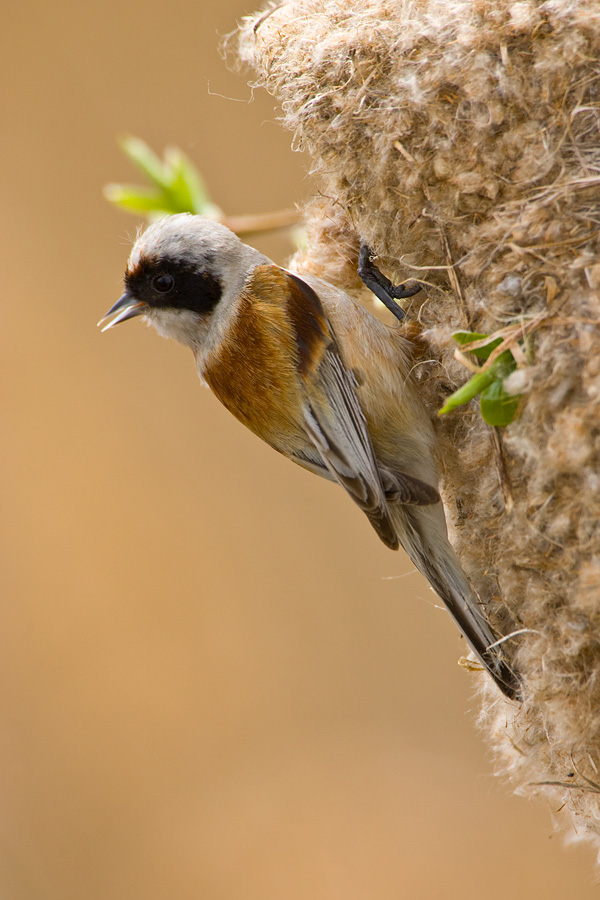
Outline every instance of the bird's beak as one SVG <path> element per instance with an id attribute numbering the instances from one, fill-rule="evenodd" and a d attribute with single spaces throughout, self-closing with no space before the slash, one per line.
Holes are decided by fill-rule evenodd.
<path id="1" fill-rule="evenodd" d="M 102 318 L 97 324 L 101 326 L 106 322 L 102 328 L 103 332 L 126 320 L 143 314 L 148 307 L 148 304 L 133 297 L 126 291 Z M 114 316 L 111 321 L 106 321 Z"/>

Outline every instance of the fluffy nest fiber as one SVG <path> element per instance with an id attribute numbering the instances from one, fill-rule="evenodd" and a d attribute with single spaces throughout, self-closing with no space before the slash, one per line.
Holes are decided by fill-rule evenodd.
<path id="1" fill-rule="evenodd" d="M 396 283 L 416 276 L 429 286 L 411 302 L 410 315 L 421 323 L 426 352 L 415 366 L 415 376 L 437 422 L 444 495 L 452 540 L 494 623 L 511 638 L 504 645 L 525 682 L 525 702 L 511 705 L 492 687 L 482 686 L 482 723 L 495 749 L 498 769 L 508 774 L 520 791 L 547 793 L 554 805 L 570 808 L 579 838 L 600 839 L 600 746 L 600 336 L 598 331 L 600 210 L 600 6 L 593 0 L 287 0 L 242 22 L 237 55 L 257 72 L 257 81 L 278 99 L 296 146 L 306 151 L 320 183 L 320 193 L 307 212 L 309 247 L 294 264 L 353 291 L 360 290 L 355 273 L 359 237 L 379 255 L 379 264 Z M 452 332 L 464 329 L 501 335 L 519 363 L 506 388 L 523 396 L 518 418 L 505 429 L 492 429 L 482 421 L 477 401 L 437 420 L 443 399 L 472 374 L 456 356 Z"/>

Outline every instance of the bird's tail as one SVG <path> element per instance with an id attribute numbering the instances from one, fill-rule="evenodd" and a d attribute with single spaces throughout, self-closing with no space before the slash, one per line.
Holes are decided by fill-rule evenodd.
<path id="1" fill-rule="evenodd" d="M 502 692 L 511 700 L 520 700 L 522 696 L 522 686 L 518 677 L 504 657 L 501 648 L 497 645 L 498 637 L 493 631 L 446 536 L 446 529 L 441 508 L 420 508 L 400 506 L 396 508 L 400 542 L 416 567 L 427 579 L 441 599 L 472 649 Z"/>

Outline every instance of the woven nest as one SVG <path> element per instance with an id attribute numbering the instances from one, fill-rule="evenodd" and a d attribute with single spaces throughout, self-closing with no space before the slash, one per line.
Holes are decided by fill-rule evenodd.
<path id="1" fill-rule="evenodd" d="M 386 274 L 397 282 L 416 276 L 430 286 L 412 302 L 411 314 L 421 322 L 428 352 L 415 368 L 415 376 L 437 422 L 444 495 L 452 540 L 493 621 L 500 629 L 517 633 L 505 645 L 527 688 L 523 704 L 511 704 L 482 684 L 482 724 L 493 744 L 498 766 L 522 791 L 543 793 L 572 811 L 578 836 L 598 840 L 600 776 L 600 475 L 600 337 L 597 325 L 599 308 L 600 170 L 600 12 L 596 2 L 472 0 L 289 0 L 243 21 L 238 37 L 238 56 L 253 67 L 258 82 L 278 99 L 296 146 L 307 152 L 321 192 L 307 212 L 309 247 L 294 263 L 351 291 L 359 289 L 355 273 L 359 238 L 373 247 Z M 472 374 L 456 359 L 453 332 L 463 329 L 502 336 L 514 352 L 518 367 L 505 386 L 522 397 L 518 418 L 505 429 L 491 429 L 482 419 L 476 402 L 440 419 L 435 414 L 450 393 Z"/>

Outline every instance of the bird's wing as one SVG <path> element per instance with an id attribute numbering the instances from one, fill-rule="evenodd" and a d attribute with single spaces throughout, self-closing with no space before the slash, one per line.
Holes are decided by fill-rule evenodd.
<path id="1" fill-rule="evenodd" d="M 401 471 L 393 471 L 380 466 L 379 473 L 388 503 L 396 502 L 404 505 L 427 506 L 441 502 L 441 498 L 436 488 L 420 479 Z"/>
<path id="2" fill-rule="evenodd" d="M 295 329 L 297 345 L 300 349 L 299 362 L 299 373 L 304 395 L 304 427 L 318 455 L 314 458 L 298 458 L 296 462 L 315 471 L 319 465 L 324 465 L 332 478 L 343 486 L 353 500 L 367 516 L 383 542 L 392 549 L 398 549 L 398 538 L 389 512 L 385 491 L 382 484 L 363 412 L 355 392 L 354 379 L 345 366 L 330 325 L 314 290 L 294 274 L 286 273 L 288 277 L 288 295 L 295 308 L 290 317 Z M 315 319 L 321 339 L 315 337 Z"/>

